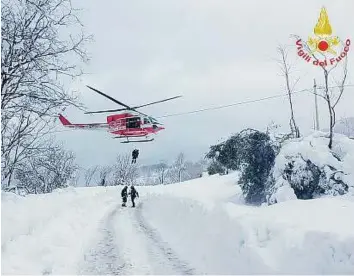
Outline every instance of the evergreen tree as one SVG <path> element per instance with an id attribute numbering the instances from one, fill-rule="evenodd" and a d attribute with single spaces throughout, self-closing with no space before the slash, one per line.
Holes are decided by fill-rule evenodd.
<path id="1" fill-rule="evenodd" d="M 225 173 L 225 169 L 218 161 L 214 160 L 210 163 L 210 164 L 207 169 L 209 175 L 219 174 L 223 174 Z"/>
<path id="2" fill-rule="evenodd" d="M 276 149 L 273 142 L 268 134 L 252 129 L 246 129 L 232 136 L 224 142 L 210 147 L 210 150 L 206 157 L 213 160 L 214 163 L 210 170 L 217 168 L 217 163 L 228 169 L 241 171 L 241 176 L 239 180 L 239 184 L 243 192 L 246 202 L 253 204 L 261 204 L 265 199 L 265 184 L 271 169 L 273 166 L 276 154 Z"/>

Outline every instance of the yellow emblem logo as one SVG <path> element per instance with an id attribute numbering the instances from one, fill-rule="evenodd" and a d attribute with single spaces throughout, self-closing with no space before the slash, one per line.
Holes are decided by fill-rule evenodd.
<path id="1" fill-rule="evenodd" d="M 312 61 L 313 65 L 325 66 L 329 65 L 333 65 L 338 62 L 345 58 L 349 50 L 350 43 L 351 43 L 350 39 L 346 39 L 344 46 L 341 50 L 339 54 L 336 50 L 341 43 L 341 41 L 338 36 L 332 36 L 332 27 L 329 20 L 326 9 L 322 7 L 317 23 L 314 28 L 314 36 L 309 37 L 305 48 L 301 39 L 297 39 L 296 43 L 298 51 L 298 55 L 308 62 Z M 315 54 L 321 54 L 321 57 L 325 56 L 325 59 L 320 60 Z M 330 57 L 327 61 L 328 54 L 336 57 Z"/>

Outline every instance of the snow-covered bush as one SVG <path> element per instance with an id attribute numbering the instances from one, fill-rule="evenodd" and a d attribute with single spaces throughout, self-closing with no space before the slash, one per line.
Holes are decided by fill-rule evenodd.
<path id="1" fill-rule="evenodd" d="M 273 141 L 267 133 L 251 129 L 245 129 L 239 133 L 230 137 L 229 139 L 222 143 L 211 147 L 207 157 L 214 160 L 230 170 L 238 170 L 242 173 L 238 182 L 243 192 L 246 202 L 252 204 L 260 204 L 265 201 L 265 185 L 271 169 L 272 169 L 277 150 Z"/>
<path id="2" fill-rule="evenodd" d="M 320 132 L 316 132 L 309 136 L 287 141 L 282 147 L 275 160 L 275 164 L 270 177 L 267 182 L 267 189 L 268 203 L 274 203 L 291 199 L 311 199 L 319 197 L 323 195 L 330 195 L 334 196 L 352 192 L 354 187 L 354 141 L 342 135 L 336 134 L 334 137 L 332 151 L 328 147 L 328 138 L 326 133 Z"/>
<path id="3" fill-rule="evenodd" d="M 15 179 L 18 183 L 17 186 L 20 187 L 30 194 L 35 194 L 50 193 L 55 189 L 68 187 L 70 181 L 79 167 L 75 164 L 75 156 L 73 152 L 65 150 L 65 149 L 61 144 L 53 143 L 47 145 L 42 151 L 36 151 L 36 153 L 28 157 L 25 162 L 23 162 L 15 172 Z"/>
<path id="4" fill-rule="evenodd" d="M 239 133 L 239 153 L 241 176 L 239 182 L 247 203 L 255 204 L 259 204 L 263 202 L 265 197 L 265 184 L 272 166 L 273 166 L 276 153 L 269 135 L 259 131 L 249 130 L 248 131 Z"/>
<path id="5" fill-rule="evenodd" d="M 209 175 L 220 174 L 221 174 L 221 175 L 225 173 L 225 169 L 218 161 L 214 160 L 209 164 L 209 165 L 207 169 Z"/>

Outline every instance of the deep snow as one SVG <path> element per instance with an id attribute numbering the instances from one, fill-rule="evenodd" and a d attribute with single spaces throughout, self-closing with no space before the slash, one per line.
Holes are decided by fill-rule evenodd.
<path id="1" fill-rule="evenodd" d="M 67 188 L 47 195 L 21 197 L 8 193 L 2 193 L 2 274 L 239 274 L 262 273 L 323 274 L 354 274 L 354 201 L 349 197 L 324 198 L 306 201 L 291 200 L 270 206 L 254 207 L 243 204 L 240 188 L 236 185 L 237 172 L 229 175 L 205 177 L 183 183 L 163 186 L 137 187 L 140 195 L 136 209 L 120 207 L 120 187 Z"/>
<path id="2" fill-rule="evenodd" d="M 307 187 L 311 185 L 323 188 L 325 194 L 330 195 L 336 195 L 341 193 L 346 185 L 348 194 L 354 197 L 354 140 L 350 139 L 344 135 L 339 134 L 335 134 L 333 138 L 333 143 L 331 151 L 328 147 L 329 139 L 327 133 L 317 131 L 305 137 L 288 140 L 282 147 L 275 160 L 275 164 L 272 171 L 272 175 L 275 183 L 271 190 L 269 201 L 274 201 L 281 202 L 297 198 L 294 192 L 285 176 L 285 172 L 289 163 L 293 162 L 291 178 L 293 185 L 302 186 L 303 190 L 311 190 Z M 310 182 L 314 181 L 314 177 L 308 169 L 307 161 L 309 161 L 317 167 L 321 173 L 318 185 L 310 184 Z M 341 180 L 344 184 L 339 184 L 331 179 Z M 312 196 L 316 197 L 320 195 L 315 194 Z"/>

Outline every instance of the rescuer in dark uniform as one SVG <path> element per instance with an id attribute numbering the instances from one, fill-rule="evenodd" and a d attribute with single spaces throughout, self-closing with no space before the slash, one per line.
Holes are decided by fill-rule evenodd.
<path id="1" fill-rule="evenodd" d="M 132 163 L 136 163 L 136 159 L 138 158 L 139 154 L 139 150 L 138 149 L 134 149 L 132 153 Z"/>
<path id="2" fill-rule="evenodd" d="M 132 185 L 130 189 L 130 194 L 132 203 L 132 207 L 135 207 L 135 203 L 134 201 L 136 197 L 139 197 L 139 195 L 137 191 L 133 185 Z"/>
<path id="3" fill-rule="evenodd" d="M 125 186 L 122 190 L 121 192 L 122 202 L 122 206 L 125 207 L 126 205 L 128 194 L 128 187 L 126 184 Z"/>

